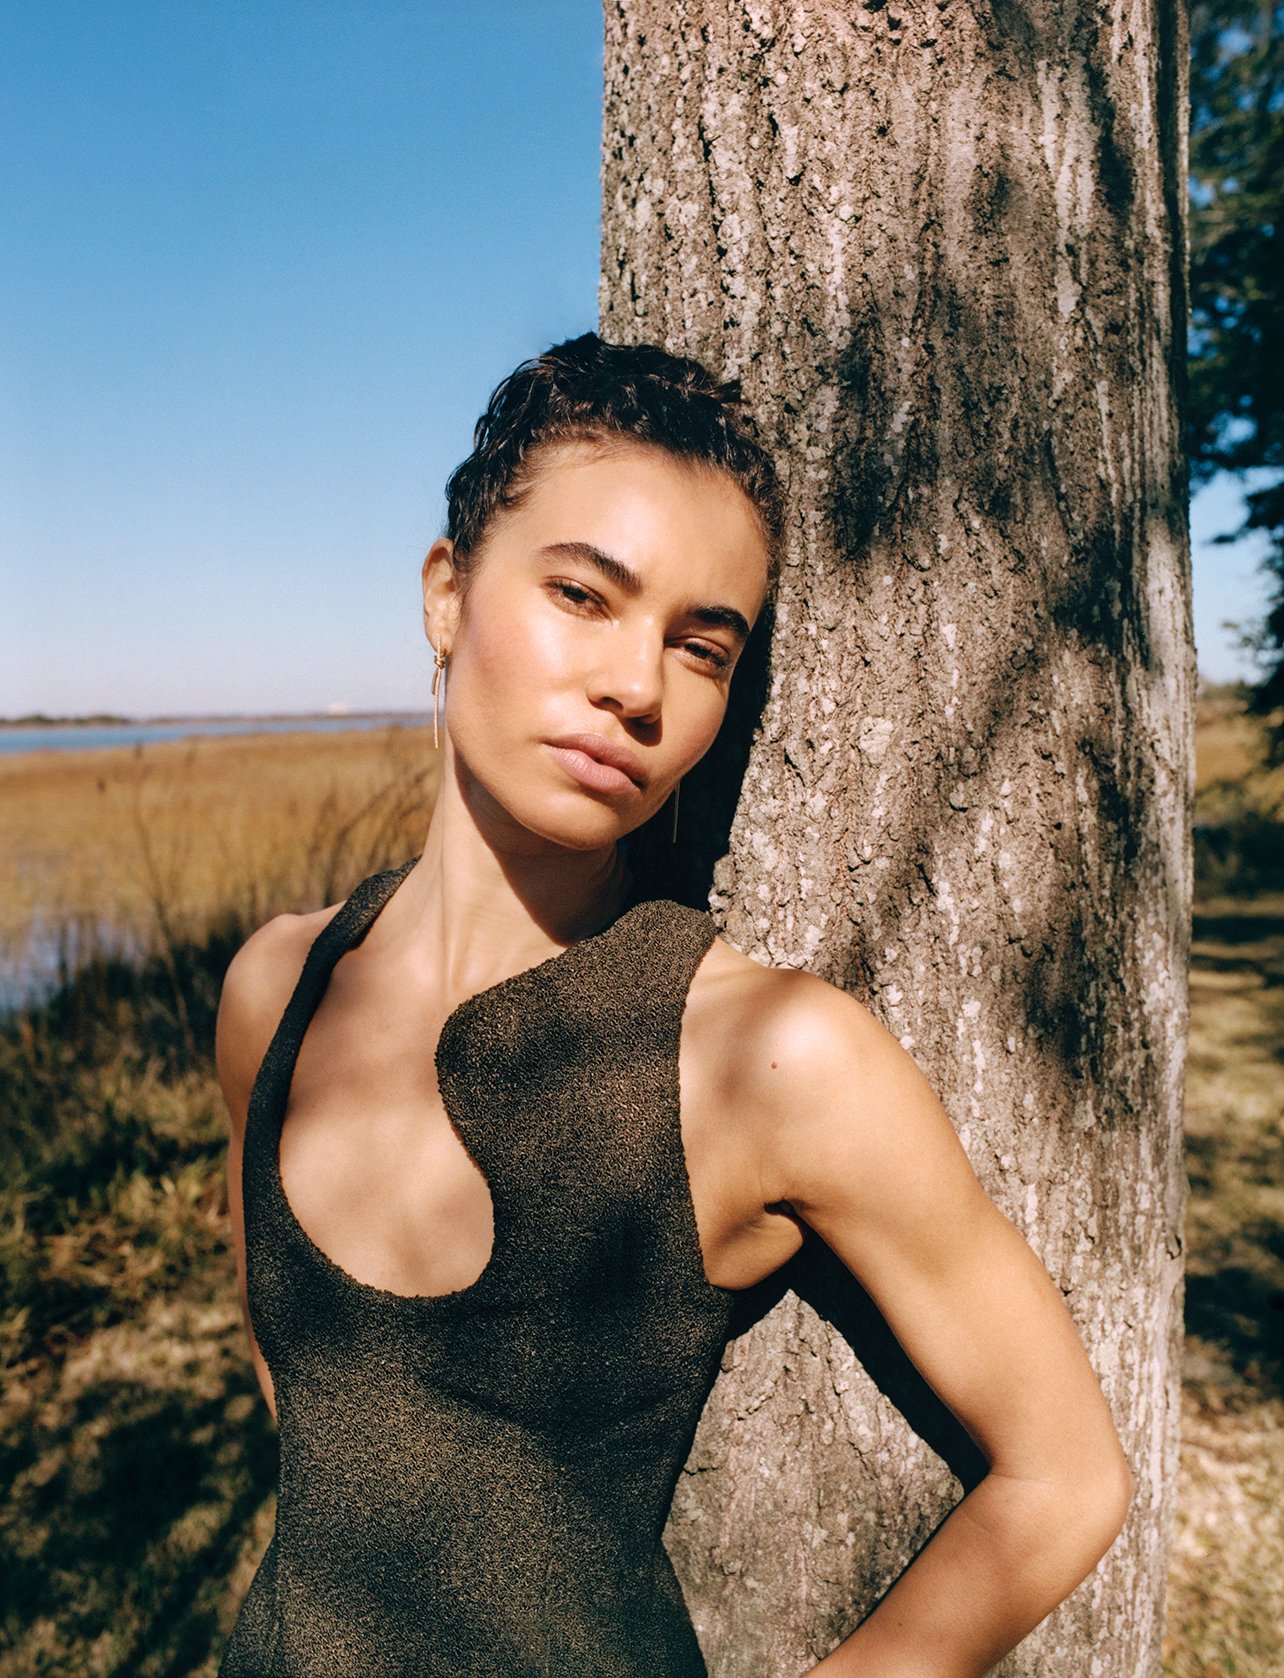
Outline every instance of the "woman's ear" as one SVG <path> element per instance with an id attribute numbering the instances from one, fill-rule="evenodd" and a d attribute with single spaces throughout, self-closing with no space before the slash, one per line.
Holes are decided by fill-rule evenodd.
<path id="1" fill-rule="evenodd" d="M 429 549 L 422 566 L 423 612 L 425 633 L 434 650 L 448 655 L 458 623 L 461 603 L 460 578 L 455 568 L 453 542 L 445 537 L 436 540 Z"/>

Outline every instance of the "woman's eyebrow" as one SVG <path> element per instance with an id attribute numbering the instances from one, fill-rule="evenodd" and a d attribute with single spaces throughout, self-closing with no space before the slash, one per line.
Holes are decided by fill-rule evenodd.
<path id="1" fill-rule="evenodd" d="M 548 544 L 536 550 L 537 557 L 565 557 L 579 560 L 593 567 L 629 595 L 634 596 L 641 592 L 643 585 L 639 575 L 618 559 L 587 542 L 569 541 Z M 744 641 L 748 639 L 751 627 L 743 614 L 731 606 L 711 604 L 690 607 L 688 615 L 705 626 L 727 628 Z"/>
<path id="2" fill-rule="evenodd" d="M 589 543 L 577 541 L 551 543 L 537 550 L 537 557 L 564 556 L 582 561 L 595 568 L 629 595 L 635 595 L 642 591 L 642 582 L 639 576 L 621 561 Z"/>
<path id="3" fill-rule="evenodd" d="M 689 615 L 698 622 L 708 627 L 715 628 L 719 627 L 726 628 L 733 632 L 741 642 L 747 641 L 750 633 L 750 625 L 742 613 L 732 607 L 716 605 L 707 605 L 692 608 Z"/>

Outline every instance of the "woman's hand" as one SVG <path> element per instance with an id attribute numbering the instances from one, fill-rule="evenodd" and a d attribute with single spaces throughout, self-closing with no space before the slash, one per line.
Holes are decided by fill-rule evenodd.
<path id="1" fill-rule="evenodd" d="M 1061 1601 L 1095 1565 L 1121 1528 L 1131 1494 L 1131 1478 L 1107 1404 L 1060 1293 L 1027 1243 L 983 1192 L 943 1108 L 908 1054 L 859 1003 L 815 977 L 792 973 L 772 975 L 775 1001 L 745 1041 L 753 1057 L 740 1073 L 763 1117 L 765 1181 L 842 1259 L 870 1294 L 919 1371 L 984 1452 L 990 1471 L 959 1505 L 858 1629 L 813 1670 L 831 1678 L 979 1678 Z"/>

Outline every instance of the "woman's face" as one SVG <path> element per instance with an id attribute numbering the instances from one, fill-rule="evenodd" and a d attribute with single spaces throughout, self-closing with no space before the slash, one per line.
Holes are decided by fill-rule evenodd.
<path id="1" fill-rule="evenodd" d="M 733 667 L 765 598 L 768 557 L 755 510 L 733 478 L 644 446 L 579 443 L 548 447 L 520 504 L 493 516 L 463 594 L 445 540 L 435 544 L 424 564 L 425 622 L 430 641 L 448 653 L 446 724 L 457 780 L 477 819 L 579 850 L 606 845 L 642 824 L 711 745 L 724 715 Z"/>

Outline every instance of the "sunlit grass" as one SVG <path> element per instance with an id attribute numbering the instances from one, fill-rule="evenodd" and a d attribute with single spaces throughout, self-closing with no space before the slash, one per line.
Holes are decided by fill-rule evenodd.
<path id="1" fill-rule="evenodd" d="M 334 900 L 373 858 L 410 855 L 420 847 L 435 782 L 436 762 L 423 729 L 390 726 L 381 729 L 196 739 L 93 752 L 48 752 L 0 756 L 0 950 L 12 974 L 26 962 L 49 971 L 59 956 L 111 946 L 135 952 L 199 935 L 218 917 L 252 927 L 282 908 L 312 908 Z"/>
<path id="2" fill-rule="evenodd" d="M 1201 703 L 1198 730 L 1195 842 L 1197 866 L 1204 894 L 1251 898 L 1268 892 L 1284 895 L 1284 763 L 1269 765 L 1267 749 L 1267 723 L 1244 712 L 1243 698 L 1225 690 L 1208 695 Z M 1277 715 L 1268 722 L 1278 729 L 1281 720 Z"/>
<path id="3" fill-rule="evenodd" d="M 1284 1273 L 1284 897 L 1201 903 L 1196 913 L 1186 1117 L 1187 1165 L 1191 1190 L 1187 1219 L 1187 1284 L 1182 1463 L 1164 1669 L 1169 1678 L 1270 1678 L 1284 1670 Z"/>

